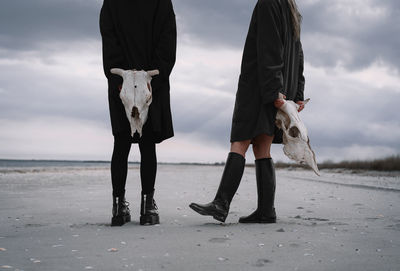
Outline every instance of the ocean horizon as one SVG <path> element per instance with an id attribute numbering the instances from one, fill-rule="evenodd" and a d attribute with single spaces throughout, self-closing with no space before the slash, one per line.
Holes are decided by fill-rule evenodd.
<path id="1" fill-rule="evenodd" d="M 90 167 L 109 166 L 112 161 L 100 160 L 63 160 L 53 159 L 55 160 L 49 159 L 0 159 L 0 168 L 30 167 Z M 214 163 L 180 162 L 158 162 L 158 164 L 163 165 L 199 165 L 203 166 L 212 165 L 221 165 L 224 163 L 217 163 L 219 162 Z M 131 165 L 138 165 L 141 163 L 138 161 L 129 161 L 128 164 Z"/>

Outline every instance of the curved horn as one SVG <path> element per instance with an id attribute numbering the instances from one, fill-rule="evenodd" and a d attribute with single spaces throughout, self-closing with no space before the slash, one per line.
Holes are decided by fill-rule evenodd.
<path id="1" fill-rule="evenodd" d="M 159 74 L 159 70 L 152 70 L 147 72 L 149 76 L 150 75 L 152 77 Z"/>
<path id="2" fill-rule="evenodd" d="M 110 71 L 111 73 L 119 75 L 122 77 L 124 73 L 124 70 L 119 68 L 112 68 Z"/>

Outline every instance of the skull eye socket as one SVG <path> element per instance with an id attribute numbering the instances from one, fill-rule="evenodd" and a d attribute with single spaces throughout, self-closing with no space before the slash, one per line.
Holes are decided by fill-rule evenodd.
<path id="1" fill-rule="evenodd" d="M 299 129 L 295 126 L 294 126 L 290 128 L 288 132 L 291 137 L 299 137 L 300 133 Z"/>
<path id="2" fill-rule="evenodd" d="M 148 89 L 151 93 L 152 91 L 152 89 L 150 84 L 148 81 L 147 86 Z"/>

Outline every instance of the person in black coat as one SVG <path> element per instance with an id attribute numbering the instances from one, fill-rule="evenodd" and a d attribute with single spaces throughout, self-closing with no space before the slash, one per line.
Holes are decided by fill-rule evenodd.
<path id="1" fill-rule="evenodd" d="M 223 175 L 215 199 L 207 204 L 190 203 L 190 207 L 195 211 L 203 215 L 209 215 L 220 221 L 224 222 L 228 214 L 231 201 L 241 181 L 245 165 L 245 154 L 250 144 L 252 144 L 255 157 L 258 201 L 257 210 L 249 216 L 240 218 L 239 223 L 276 223 L 276 215 L 274 206 L 275 188 L 275 176 L 274 165 L 270 153 L 271 143 L 282 143 L 282 137 L 275 125 L 275 121 L 277 110 L 284 103 L 283 99 L 293 100 L 300 105 L 299 112 L 304 108 L 303 97 L 305 80 L 303 74 L 303 67 L 304 63 L 302 47 L 300 40 L 300 28 L 301 16 L 298 11 L 295 0 L 259 0 L 253 12 L 243 54 L 241 70 L 233 115 L 231 133 L 231 151 L 228 156 Z"/>
<path id="2" fill-rule="evenodd" d="M 111 164 L 111 173 L 113 192 L 113 210 L 112 225 L 122 225 L 130 220 L 130 215 L 128 204 L 125 199 L 125 186 L 127 174 L 128 157 L 132 143 L 138 143 L 141 156 L 141 163 L 140 170 L 142 189 L 141 211 L 140 224 L 159 224 L 159 216 L 153 196 L 157 165 L 155 144 L 172 137 L 174 135 L 170 105 L 170 90 L 169 77 L 175 63 L 176 55 L 176 20 L 171 0 L 133 0 L 129 1 L 117 0 L 104 0 L 100 15 L 100 31 L 102 36 L 104 73 L 108 80 L 108 96 L 110 117 L 114 139 L 114 147 Z M 110 72 L 111 68 L 120 68 L 126 70 L 159 70 L 160 74 L 152 79 L 152 102 L 149 109 L 148 119 L 143 128 L 142 138 L 137 133 L 132 137 L 129 123 L 119 93 L 123 78 Z"/>

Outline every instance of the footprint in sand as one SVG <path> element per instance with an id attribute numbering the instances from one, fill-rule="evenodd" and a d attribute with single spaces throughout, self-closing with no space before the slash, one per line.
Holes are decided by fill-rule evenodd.
<path id="1" fill-rule="evenodd" d="M 271 261 L 267 259 L 258 259 L 256 263 L 253 265 L 257 267 L 262 267 L 266 265 L 264 264 L 271 263 Z"/>
<path id="2" fill-rule="evenodd" d="M 223 238 L 212 238 L 208 240 L 209 242 L 214 243 L 222 243 L 226 242 L 230 240 L 230 239 L 225 237 Z"/>

